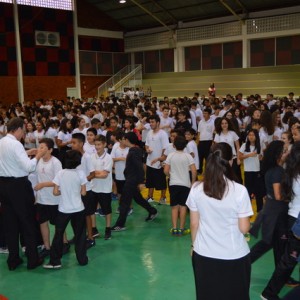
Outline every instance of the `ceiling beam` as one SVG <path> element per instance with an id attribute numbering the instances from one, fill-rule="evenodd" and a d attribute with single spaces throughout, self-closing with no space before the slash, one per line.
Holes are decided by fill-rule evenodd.
<path id="1" fill-rule="evenodd" d="M 220 3 L 232 14 L 241 22 L 244 23 L 244 21 L 230 6 L 224 1 L 226 0 L 219 0 Z"/>
<path id="2" fill-rule="evenodd" d="M 167 29 L 169 31 L 173 34 L 173 29 L 171 28 L 162 21 L 162 20 L 157 17 L 150 11 L 142 5 L 135 0 L 129 0 L 135 4 L 144 11 L 148 14 L 154 19 Z"/>

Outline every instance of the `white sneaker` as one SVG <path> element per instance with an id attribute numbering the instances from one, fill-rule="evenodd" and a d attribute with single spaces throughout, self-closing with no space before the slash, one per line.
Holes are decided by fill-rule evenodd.
<path id="1" fill-rule="evenodd" d="M 59 269 L 63 266 L 60 264 L 57 265 L 51 264 L 50 263 L 48 264 L 43 265 L 43 268 L 46 269 Z"/>
<path id="2" fill-rule="evenodd" d="M 9 254 L 8 248 L 6 247 L 0 247 L 0 254 Z"/>
<path id="3" fill-rule="evenodd" d="M 260 296 L 262 300 L 269 300 L 262 295 L 262 294 Z"/>
<path id="4" fill-rule="evenodd" d="M 166 205 L 167 203 L 166 202 L 166 198 L 161 198 L 159 202 L 160 205 Z"/>
<path id="5" fill-rule="evenodd" d="M 132 215 L 133 211 L 133 209 L 131 208 L 128 213 L 127 215 L 129 216 Z"/>
<path id="6" fill-rule="evenodd" d="M 155 201 L 152 197 L 148 197 L 147 200 L 148 203 L 155 202 Z"/>

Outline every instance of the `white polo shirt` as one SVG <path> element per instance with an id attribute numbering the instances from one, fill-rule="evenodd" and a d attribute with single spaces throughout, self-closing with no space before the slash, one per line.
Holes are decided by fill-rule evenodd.
<path id="1" fill-rule="evenodd" d="M 85 175 L 82 170 L 72 169 L 64 169 L 59 171 L 55 177 L 53 181 L 59 187 L 61 194 L 61 199 L 59 203 L 59 207 L 58 210 L 63 213 L 73 213 L 78 212 L 84 210 L 84 206 L 81 197 L 81 186 L 86 184 L 87 180 Z"/>
<path id="2" fill-rule="evenodd" d="M 213 136 L 214 130 L 215 129 L 214 122 L 213 118 L 208 119 L 210 120 L 205 121 L 205 119 L 203 119 L 199 122 L 198 127 L 198 131 L 200 134 L 200 141 L 211 141 L 213 140 Z"/>
<path id="3" fill-rule="evenodd" d="M 249 247 L 244 237 L 243 233 L 240 232 L 238 224 L 239 218 L 244 218 L 253 215 L 250 199 L 246 188 L 242 185 L 227 179 L 228 188 L 221 200 L 212 198 L 206 195 L 203 190 L 203 182 L 194 184 L 192 188 L 186 203 L 190 210 L 199 213 L 199 225 L 194 243 L 194 251 L 198 254 L 207 257 L 226 260 L 237 259 L 244 257 L 250 252 Z"/>
<path id="4" fill-rule="evenodd" d="M 95 145 L 92 145 L 87 142 L 86 141 L 83 147 L 83 148 L 86 154 L 87 153 L 91 155 L 97 152 L 96 151 Z"/>
<path id="5" fill-rule="evenodd" d="M 260 167 L 259 154 L 261 153 L 259 153 L 254 157 L 249 157 L 243 160 L 245 173 L 246 172 L 258 172 L 260 171 Z M 250 152 L 247 152 L 245 151 L 246 145 L 244 142 L 238 151 L 244 154 L 248 154 L 251 153 L 255 151 L 255 146 L 250 145 Z"/>
<path id="6" fill-rule="evenodd" d="M 54 143 L 54 148 L 57 149 L 56 139 L 58 135 L 58 134 L 57 130 L 51 127 L 48 127 L 50 128 L 46 131 L 48 132 L 45 132 L 45 137 L 48 138 L 52 139 Z"/>
<path id="7" fill-rule="evenodd" d="M 82 170 L 86 176 L 87 178 L 90 174 L 90 173 L 95 171 L 95 169 L 92 162 L 91 155 L 87 153 L 82 154 L 81 163 L 77 168 L 77 169 Z M 86 191 L 90 191 L 92 187 L 91 185 L 91 181 L 87 181 L 86 186 Z"/>
<path id="8" fill-rule="evenodd" d="M 49 161 L 46 162 L 42 159 L 40 159 L 37 165 L 36 169 L 37 183 L 52 182 L 54 179 L 57 173 L 62 170 L 62 165 L 61 163 L 56 157 L 52 156 Z M 53 193 L 53 187 L 44 187 L 36 192 L 36 202 L 40 204 L 47 205 L 58 205 L 60 201 L 60 196 L 54 196 Z"/>
<path id="9" fill-rule="evenodd" d="M 198 150 L 196 142 L 194 140 L 190 140 L 192 141 L 189 141 L 186 147 L 187 151 L 190 155 L 192 153 L 194 154 L 194 158 L 193 158 L 197 171 L 199 168 L 199 161 Z"/>
<path id="10" fill-rule="evenodd" d="M 64 143 L 69 142 L 71 140 L 72 136 L 72 134 L 68 132 L 64 133 L 63 131 L 59 131 L 58 134 L 57 139 L 61 140 L 63 144 Z M 69 143 L 67 146 L 70 147 Z"/>
<path id="11" fill-rule="evenodd" d="M 125 170 L 126 160 L 122 161 L 118 161 L 114 162 L 115 172 L 115 176 L 116 180 L 125 180 L 124 171 Z M 127 147 L 123 149 L 118 145 L 117 147 L 113 147 L 111 154 L 112 159 L 121 157 L 126 158 L 128 154 L 129 148 Z"/>
<path id="12" fill-rule="evenodd" d="M 113 161 L 111 157 L 108 153 L 104 152 L 104 154 L 103 154 L 99 157 L 97 153 L 91 155 L 92 163 L 95 170 L 96 171 L 107 171 L 109 175 L 105 178 L 94 178 L 92 181 L 92 191 L 98 193 L 111 193 L 112 191 L 112 173 Z"/>
<path id="13" fill-rule="evenodd" d="M 237 134 L 233 131 L 228 131 L 225 135 L 222 131 L 220 134 L 216 134 L 215 137 L 214 141 L 217 143 L 224 142 L 230 145 L 232 149 L 233 155 L 234 156 L 238 155 L 237 154 L 235 144 L 235 142 L 239 140 L 239 138 Z"/>

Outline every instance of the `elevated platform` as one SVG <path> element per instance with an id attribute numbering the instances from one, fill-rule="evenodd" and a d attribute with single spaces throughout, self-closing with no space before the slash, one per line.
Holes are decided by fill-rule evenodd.
<path id="1" fill-rule="evenodd" d="M 171 98 L 186 96 L 191 97 L 196 92 L 207 95 L 209 84 L 214 83 L 216 88 L 217 94 L 224 96 L 229 93 L 234 95 L 241 91 L 245 96 L 258 93 L 264 97 L 267 93 L 272 93 L 276 96 L 286 96 L 290 92 L 294 92 L 298 98 L 300 94 L 300 65 L 292 66 L 264 67 L 255 68 L 235 69 L 200 71 L 161 73 L 144 74 L 143 83 L 144 90 L 150 87 L 152 88 L 152 95 L 162 99 L 165 95 Z"/>

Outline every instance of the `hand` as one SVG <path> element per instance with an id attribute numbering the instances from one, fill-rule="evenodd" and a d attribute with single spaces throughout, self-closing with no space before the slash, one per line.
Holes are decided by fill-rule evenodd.
<path id="1" fill-rule="evenodd" d="M 148 148 L 146 152 L 149 154 L 150 154 L 154 151 L 150 148 Z"/>
<path id="2" fill-rule="evenodd" d="M 37 149 L 36 156 L 34 157 L 38 160 L 44 156 L 48 150 L 46 147 L 45 148 L 41 148 Z"/>
<path id="3" fill-rule="evenodd" d="M 42 183 L 38 183 L 34 188 L 35 191 L 37 191 L 43 188 L 43 184 Z"/>
<path id="4" fill-rule="evenodd" d="M 193 250 L 194 252 L 193 247 L 191 247 L 190 254 L 191 258 L 193 255 Z"/>
<path id="5" fill-rule="evenodd" d="M 145 188 L 145 184 L 139 184 L 138 187 L 140 191 L 144 189 Z"/>
<path id="6" fill-rule="evenodd" d="M 257 155 L 257 153 L 255 152 L 251 152 L 249 155 L 249 157 L 256 157 Z"/>
<path id="7" fill-rule="evenodd" d="M 38 149 L 34 148 L 27 150 L 26 152 L 28 156 L 32 156 L 37 154 Z"/>
<path id="8" fill-rule="evenodd" d="M 158 159 L 155 159 L 151 161 L 151 165 L 153 165 L 159 161 Z"/>

